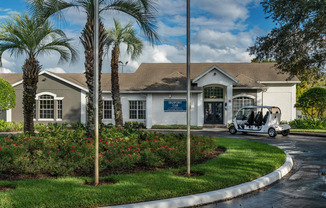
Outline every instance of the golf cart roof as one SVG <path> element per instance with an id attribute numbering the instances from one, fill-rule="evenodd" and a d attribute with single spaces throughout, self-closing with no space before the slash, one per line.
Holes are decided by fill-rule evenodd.
<path id="1" fill-rule="evenodd" d="M 281 111 L 279 107 L 275 106 L 247 106 L 240 108 L 239 111 L 243 109 L 260 109 L 264 108 L 267 109 L 273 113 L 275 112 L 277 113 L 281 113 Z"/>
<path id="2" fill-rule="evenodd" d="M 278 108 L 279 110 L 279 107 L 275 106 L 246 106 L 241 108 Z"/>

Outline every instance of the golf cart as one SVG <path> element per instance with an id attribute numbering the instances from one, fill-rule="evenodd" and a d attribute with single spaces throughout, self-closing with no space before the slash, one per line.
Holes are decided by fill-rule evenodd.
<path id="1" fill-rule="evenodd" d="M 276 133 L 280 133 L 284 136 L 288 136 L 290 129 L 290 125 L 286 124 L 280 125 L 281 111 L 279 107 L 273 106 L 245 106 L 247 107 L 240 108 L 236 114 L 234 118 L 233 122 L 229 127 L 229 131 L 231 134 L 235 134 L 238 132 L 249 133 L 247 132 L 254 133 L 268 133 L 269 137 L 274 137 L 278 134 Z"/>

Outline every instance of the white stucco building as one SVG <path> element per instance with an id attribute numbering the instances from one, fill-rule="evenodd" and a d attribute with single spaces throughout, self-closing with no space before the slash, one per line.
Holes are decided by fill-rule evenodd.
<path id="1" fill-rule="evenodd" d="M 289 75 L 280 73 L 275 67 L 273 63 L 191 63 L 191 125 L 198 126 L 213 126 L 219 124 L 226 125 L 230 123 L 235 112 L 241 107 L 249 105 L 270 105 L 280 106 L 282 113 L 282 120 L 290 121 L 296 118 L 296 110 L 294 106 L 296 99 L 296 84 L 300 82 L 296 76 L 289 80 Z M 121 98 L 123 110 L 123 121 L 137 121 L 145 124 L 147 128 L 158 125 L 186 124 L 186 63 L 142 63 L 135 73 L 124 73 L 119 75 L 120 81 Z M 35 122 L 74 122 L 79 121 L 86 122 L 86 115 L 87 89 L 84 74 L 41 72 L 38 87 L 38 99 L 41 104 L 36 105 Z M 114 123 L 111 90 L 110 74 L 102 74 L 103 101 L 103 123 Z M 0 119 L 19 121 L 23 118 L 18 116 L 21 105 L 9 112 L 4 112 L 0 115 Z M 42 96 L 47 95 L 47 100 L 53 96 L 53 113 L 45 114 L 42 108 Z M 16 92 L 20 90 L 21 79 L 13 74 L 9 75 L 0 74 L 5 79 L 15 86 Z M 21 99 L 18 92 L 17 100 Z M 70 99 L 73 93 L 75 98 Z M 60 97 L 60 101 L 54 99 Z M 46 109 L 48 113 L 52 109 Z"/>

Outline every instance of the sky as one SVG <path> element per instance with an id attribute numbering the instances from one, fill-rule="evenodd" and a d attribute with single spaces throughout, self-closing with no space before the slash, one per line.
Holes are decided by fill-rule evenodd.
<path id="1" fill-rule="evenodd" d="M 247 48 L 255 43 L 256 37 L 265 35 L 276 25 L 269 19 L 267 19 L 259 0 L 191 0 L 191 62 L 249 62 L 254 57 L 249 55 Z M 123 25 L 132 22 L 144 44 L 142 55 L 135 60 L 131 60 L 124 45 L 121 46 L 120 61 L 129 63 L 123 68 L 124 72 L 133 72 L 138 68 L 141 63 L 186 63 L 186 0 L 154 0 L 157 4 L 157 31 L 160 37 L 161 42 L 154 45 L 150 44 L 135 21 L 127 15 L 116 12 L 107 12 L 102 15 L 103 21 L 106 28 L 113 27 L 113 18 L 119 19 Z M 52 20 L 54 24 L 65 32 L 68 37 L 73 39 L 73 44 L 79 52 L 79 59 L 77 63 L 73 64 L 69 63 L 58 65 L 59 55 L 55 53 L 48 55 L 38 57 L 43 70 L 61 73 L 79 73 L 84 72 L 84 51 L 79 39 L 82 30 L 86 21 L 86 16 L 82 10 L 71 9 L 64 11 L 65 21 Z M 27 5 L 24 0 L 0 0 L 0 23 L 4 21 L 13 14 L 18 13 L 28 12 Z M 21 68 L 26 57 L 22 56 L 18 57 L 14 56 L 7 52 L 2 55 L 3 66 L 0 70 L 0 72 L 8 73 L 12 72 L 21 73 Z M 105 56 L 103 63 L 103 73 L 110 72 L 110 56 Z"/>

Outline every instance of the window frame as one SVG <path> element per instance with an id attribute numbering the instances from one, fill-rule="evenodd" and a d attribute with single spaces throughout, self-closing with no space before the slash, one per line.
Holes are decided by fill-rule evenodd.
<path id="1" fill-rule="evenodd" d="M 247 106 L 255 106 L 255 98 L 254 96 L 239 94 L 241 95 L 234 96 L 232 100 L 232 108 L 233 118 L 239 110 L 241 108 Z M 235 109 L 236 102 L 234 101 L 238 100 L 236 101 L 240 100 L 241 98 L 241 103 L 240 107 L 236 108 Z M 252 101 L 251 104 L 247 105 L 244 105 L 246 100 L 248 100 Z"/>
<path id="2" fill-rule="evenodd" d="M 54 96 L 53 96 L 49 94 L 46 94 L 39 96 L 39 110 L 38 108 L 39 114 L 39 121 L 54 121 L 55 113 L 55 103 Z M 52 117 L 47 117 L 47 115 L 48 111 L 52 111 Z M 46 98 L 42 98 L 42 97 L 47 96 Z M 42 118 L 43 114 L 44 116 L 46 116 Z M 50 107 L 47 106 L 52 106 L 52 108 Z M 44 102 L 46 103 L 42 103 L 42 101 Z M 42 107 L 43 105 L 43 109 Z M 42 112 L 43 110 L 43 113 Z"/>
<path id="3" fill-rule="evenodd" d="M 129 100 L 129 119 L 132 120 L 146 120 L 146 100 Z M 136 113 L 137 114 L 133 114 L 131 113 L 132 111 Z M 130 116 L 135 115 L 135 119 L 133 116 L 133 118 Z M 131 108 L 131 107 L 135 106 L 137 108 Z M 141 102 L 141 106 L 140 104 Z"/>
<path id="4" fill-rule="evenodd" d="M 113 104 L 112 100 L 103 100 L 103 120 L 112 120 L 113 118 Z M 111 118 L 105 118 L 105 112 L 110 112 L 111 116 Z M 110 103 L 109 107 L 110 105 L 110 109 L 105 109 L 105 102 L 109 102 Z"/>

